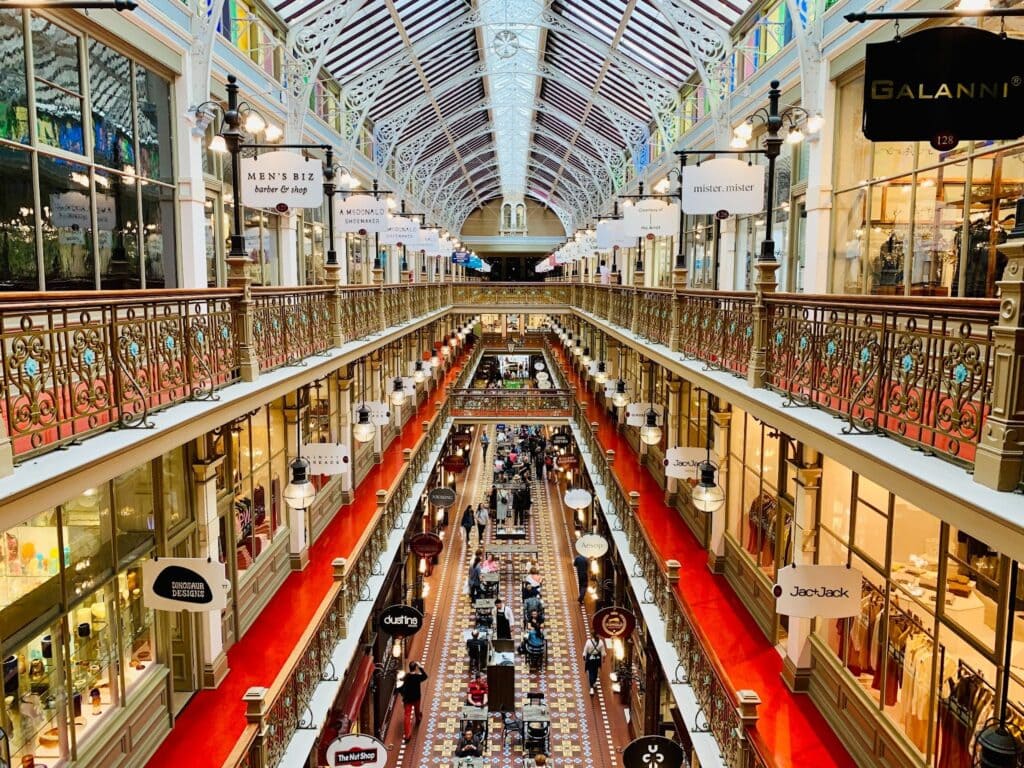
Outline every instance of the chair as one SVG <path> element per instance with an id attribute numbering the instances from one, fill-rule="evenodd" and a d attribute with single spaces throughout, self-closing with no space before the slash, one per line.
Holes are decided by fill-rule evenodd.
<path id="1" fill-rule="evenodd" d="M 528 641 L 526 644 L 526 654 L 529 667 L 532 672 L 539 671 L 546 661 L 546 639 L 542 646 L 531 645 Z"/>
<path id="2" fill-rule="evenodd" d="M 515 712 L 506 712 L 502 714 L 502 723 L 503 727 L 502 736 L 502 748 L 504 749 L 507 739 L 510 735 L 514 737 L 518 735 L 520 746 L 525 745 L 525 725 Z"/>
<path id="3" fill-rule="evenodd" d="M 539 752 L 547 755 L 548 749 L 548 740 L 549 728 L 548 723 L 536 722 L 526 723 L 526 734 L 524 746 L 524 751 L 531 756 Z"/>
<path id="4" fill-rule="evenodd" d="M 526 696 L 528 705 L 543 705 L 545 697 L 544 693 L 540 691 L 529 691 Z"/>

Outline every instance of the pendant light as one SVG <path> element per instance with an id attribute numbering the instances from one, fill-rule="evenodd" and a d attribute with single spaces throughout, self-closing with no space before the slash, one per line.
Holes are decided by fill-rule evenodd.
<path id="1" fill-rule="evenodd" d="M 590 355 L 590 348 L 586 346 L 583 350 L 581 357 L 581 361 L 585 366 L 590 364 L 592 359 Z"/>
<path id="2" fill-rule="evenodd" d="M 649 399 L 650 407 L 645 416 L 645 424 L 640 429 L 639 437 L 642 442 L 647 445 L 657 445 L 662 439 L 662 429 L 657 425 L 658 415 L 654 408 L 653 397 L 654 399 L 654 364 L 652 360 L 649 366 Z"/>
<path id="3" fill-rule="evenodd" d="M 618 352 L 618 377 L 616 384 L 615 391 L 612 396 L 612 402 L 615 407 L 620 408 L 627 406 L 629 402 L 627 391 L 627 385 L 625 381 L 622 377 L 622 365 L 623 351 L 620 345 Z"/>
<path id="4" fill-rule="evenodd" d="M 366 406 L 364 400 L 356 412 L 357 421 L 353 426 L 353 438 L 360 443 L 370 442 L 374 439 L 376 428 L 370 421 L 370 411 Z M 366 380 L 366 374 L 365 357 L 361 362 L 363 391 L 365 392 Z"/>
<path id="5" fill-rule="evenodd" d="M 298 397 L 296 401 L 296 444 L 297 454 L 289 466 L 289 482 L 281 493 L 286 504 L 291 508 L 297 510 L 305 510 L 311 506 L 316 495 L 316 490 L 309 478 L 310 462 L 301 456 L 302 439 L 301 428 L 301 419 L 297 417 L 302 406 L 303 392 L 308 396 L 308 389 L 304 388 L 299 390 Z"/>
<path id="6" fill-rule="evenodd" d="M 713 437 L 711 397 L 710 393 L 706 393 L 707 405 L 707 412 L 706 441 L 707 453 L 706 460 L 698 466 L 699 480 L 697 485 L 692 488 L 691 497 L 694 507 L 699 511 L 710 514 L 719 510 L 725 504 L 725 495 L 723 489 L 716 484 L 716 469 L 711 460 L 710 448 Z"/>
<path id="7" fill-rule="evenodd" d="M 424 369 L 424 363 L 422 359 L 418 359 L 413 362 L 412 376 L 415 384 L 422 384 L 426 379 L 426 372 Z M 422 329 L 417 329 L 416 345 L 415 350 L 421 350 L 421 333 Z"/>
<path id="8" fill-rule="evenodd" d="M 390 397 L 391 403 L 396 406 L 401 406 L 405 403 L 406 395 L 404 387 L 404 383 L 401 377 L 394 377 L 393 382 L 392 391 Z"/>

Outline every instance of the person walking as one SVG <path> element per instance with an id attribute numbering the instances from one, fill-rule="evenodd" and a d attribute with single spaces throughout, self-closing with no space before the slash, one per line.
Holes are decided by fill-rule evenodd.
<path id="1" fill-rule="evenodd" d="M 482 592 L 481 571 L 480 565 L 482 560 L 478 554 L 474 558 L 469 571 L 468 578 L 468 586 L 471 603 L 474 603 L 480 597 Z"/>
<path id="2" fill-rule="evenodd" d="M 422 665 L 415 660 L 409 663 L 409 670 L 403 680 L 399 690 L 404 706 L 404 724 L 403 741 L 407 743 L 411 738 L 414 725 L 413 719 L 415 716 L 415 724 L 419 724 L 422 719 L 420 704 L 422 695 L 422 683 L 427 680 L 428 676 Z"/>
<path id="3" fill-rule="evenodd" d="M 481 438 L 481 443 L 482 455 L 485 460 L 486 458 L 490 442 L 489 437 L 485 431 Z"/>
<path id="4" fill-rule="evenodd" d="M 579 604 L 583 605 L 587 587 L 589 583 L 589 560 L 581 554 L 577 554 L 573 562 L 574 569 L 576 573 L 579 593 L 578 598 Z"/>
<path id="5" fill-rule="evenodd" d="M 464 539 L 468 547 L 472 529 L 474 524 L 475 517 L 472 505 L 468 505 L 462 515 L 461 522 L 461 526 L 464 531 Z"/>
<path id="6" fill-rule="evenodd" d="M 605 651 L 603 642 L 595 637 L 591 637 L 584 646 L 583 653 L 585 669 L 588 675 L 590 695 L 594 695 L 597 683 L 599 674 Z"/>
<path id="7" fill-rule="evenodd" d="M 484 533 L 485 529 L 489 521 L 489 516 L 487 511 L 479 507 L 476 513 L 476 522 L 478 533 L 479 546 L 483 547 Z"/>

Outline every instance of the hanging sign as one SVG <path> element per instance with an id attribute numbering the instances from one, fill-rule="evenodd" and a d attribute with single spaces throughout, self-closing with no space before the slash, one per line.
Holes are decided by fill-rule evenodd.
<path id="1" fill-rule="evenodd" d="M 823 565 L 792 565 L 779 569 L 773 592 L 776 598 L 776 609 L 779 614 L 796 617 L 813 618 L 845 618 L 858 615 L 860 611 L 862 575 L 858 569 L 843 566 Z"/>
<path id="2" fill-rule="evenodd" d="M 327 764 L 333 768 L 385 768 L 388 761 L 388 752 L 386 746 L 375 738 L 362 734 L 349 733 L 341 736 L 334 741 L 327 747 L 326 754 Z"/>
<path id="3" fill-rule="evenodd" d="M 557 446 L 569 446 L 571 442 L 570 434 L 563 432 L 552 434 L 551 441 L 552 445 Z"/>
<path id="4" fill-rule="evenodd" d="M 145 607 L 158 610 L 202 612 L 222 610 L 226 605 L 230 584 L 226 577 L 224 564 L 218 561 L 210 562 L 201 558 L 160 558 L 144 561 L 142 565 L 143 579 L 143 598 Z"/>
<path id="5" fill-rule="evenodd" d="M 592 618 L 592 627 L 594 634 L 603 639 L 626 639 L 632 634 L 636 625 L 636 618 L 629 610 L 615 606 L 610 606 L 597 611 Z"/>
<path id="6" fill-rule="evenodd" d="M 379 620 L 379 628 L 392 637 L 409 637 L 416 634 L 423 627 L 424 617 L 420 611 L 410 606 L 402 604 L 393 604 L 382 611 Z"/>
<path id="7" fill-rule="evenodd" d="M 647 413 L 653 409 L 656 415 L 656 425 L 660 426 L 663 424 L 664 406 L 655 404 L 641 402 L 639 403 L 631 403 L 626 406 L 626 425 L 633 427 L 641 427 L 646 425 L 647 421 Z"/>
<path id="8" fill-rule="evenodd" d="M 725 215 L 761 212 L 764 208 L 766 167 L 759 165 L 752 165 L 740 160 L 729 158 L 718 158 L 704 161 L 699 165 L 683 167 L 682 202 L 684 211 L 689 214 Z"/>
<path id="9" fill-rule="evenodd" d="M 577 467 L 579 463 L 578 457 L 571 455 L 566 456 L 559 456 L 557 459 L 557 464 L 560 468 L 564 469 Z"/>
<path id="10" fill-rule="evenodd" d="M 676 236 L 678 228 L 679 210 L 677 204 L 669 204 L 657 199 L 641 199 L 631 206 L 625 209 L 623 217 L 623 231 L 634 238 L 646 237 Z"/>
<path id="11" fill-rule="evenodd" d="M 639 737 L 628 744 L 621 755 L 624 768 L 682 768 L 685 757 L 683 749 L 679 744 L 663 736 L 657 735 Z"/>
<path id="12" fill-rule="evenodd" d="M 451 255 L 451 263 L 458 265 L 464 265 L 469 263 L 471 254 L 467 251 L 453 251 Z"/>
<path id="13" fill-rule="evenodd" d="M 424 229 L 420 229 L 416 240 L 406 243 L 407 250 L 418 251 L 423 251 L 428 255 L 437 255 L 440 251 L 440 239 L 439 234 L 436 230 Z"/>
<path id="14" fill-rule="evenodd" d="M 873 141 L 929 141 L 936 150 L 950 150 L 960 141 L 974 139 L 1017 139 L 1024 133 L 1024 41 L 971 27 L 951 26 L 926 29 L 891 41 L 867 44 L 863 109 L 863 133 Z M 941 51 L 953 51 L 956 55 L 936 56 Z"/>
<path id="15" fill-rule="evenodd" d="M 303 445 L 301 451 L 301 457 L 309 461 L 311 474 L 328 475 L 334 475 L 341 474 L 348 466 L 350 459 L 349 449 L 347 445 L 339 443 L 313 443 Z"/>
<path id="16" fill-rule="evenodd" d="M 590 559 L 594 559 L 602 557 L 608 552 L 609 546 L 608 541 L 602 536 L 595 534 L 586 534 L 577 539 L 575 544 L 575 548 L 578 553 Z"/>
<path id="17" fill-rule="evenodd" d="M 467 465 L 466 459 L 462 456 L 458 455 L 451 455 L 443 458 L 443 466 L 446 471 L 459 473 L 465 470 Z"/>
<path id="18" fill-rule="evenodd" d="M 386 426 L 390 423 L 391 415 L 390 409 L 387 403 L 372 401 L 366 401 L 355 405 L 353 409 L 353 423 L 358 423 L 359 419 L 359 412 L 360 407 L 365 407 L 369 413 L 369 422 L 375 426 Z"/>
<path id="19" fill-rule="evenodd" d="M 564 502 L 566 506 L 577 510 L 584 509 L 592 503 L 593 497 L 587 490 L 580 488 L 566 490 L 564 497 Z"/>
<path id="20" fill-rule="evenodd" d="M 449 508 L 456 502 L 456 493 L 453 489 L 446 487 L 438 487 L 429 491 L 428 496 L 428 500 L 431 505 L 442 508 Z"/>
<path id="21" fill-rule="evenodd" d="M 385 200 L 378 200 L 368 195 L 352 195 L 340 201 L 336 218 L 338 231 L 364 234 L 381 233 L 387 231 L 387 206 Z"/>
<path id="22" fill-rule="evenodd" d="M 702 448 L 677 446 L 666 450 L 664 464 L 666 476 L 670 478 L 689 480 L 699 480 L 699 466 L 707 460 L 707 450 Z"/>
<path id="23" fill-rule="evenodd" d="M 414 219 L 398 216 L 387 216 L 387 228 L 380 233 L 379 244 L 390 246 L 408 246 L 419 239 L 419 225 Z"/>
<path id="24" fill-rule="evenodd" d="M 430 558 L 438 556 L 443 550 L 444 545 L 442 540 L 438 535 L 429 532 L 417 534 L 410 539 L 409 543 L 409 547 L 412 552 L 419 557 Z"/>
<path id="25" fill-rule="evenodd" d="M 292 151 L 276 150 L 250 157 L 243 156 L 239 161 L 242 180 L 242 200 L 246 206 L 283 211 L 294 208 L 317 208 L 323 204 L 323 170 L 321 162 Z"/>
<path id="26" fill-rule="evenodd" d="M 599 222 L 595 232 L 596 250 L 607 251 L 617 248 L 623 248 L 636 247 L 636 236 L 628 235 L 625 230 L 621 218 Z"/>

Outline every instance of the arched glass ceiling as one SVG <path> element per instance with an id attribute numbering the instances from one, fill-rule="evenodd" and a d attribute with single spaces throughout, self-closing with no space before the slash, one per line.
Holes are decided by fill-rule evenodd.
<path id="1" fill-rule="evenodd" d="M 396 175 L 422 203 L 439 209 L 456 228 L 468 213 L 494 197 L 531 197 L 552 206 L 569 227 L 581 224 L 623 183 L 626 164 L 637 160 L 654 127 L 670 140 L 675 139 L 680 86 L 695 73 L 705 79 L 728 51 L 728 31 L 746 7 L 745 0 L 307 0 L 278 0 L 276 6 L 306 50 L 342 83 L 346 126 L 351 139 L 367 120 L 373 125 L 375 161 L 382 167 L 394 160 Z"/>

